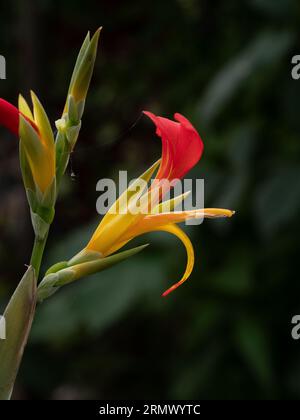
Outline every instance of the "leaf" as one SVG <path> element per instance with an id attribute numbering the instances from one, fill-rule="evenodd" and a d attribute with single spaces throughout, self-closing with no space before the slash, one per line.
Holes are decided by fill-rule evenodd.
<path id="1" fill-rule="evenodd" d="M 31 327 L 35 310 L 36 300 L 36 280 L 33 268 L 29 267 L 14 293 L 4 313 L 4 317 L 6 324 L 6 340 L 0 340 L 0 400 L 6 400 L 10 399 L 16 377 Z"/>

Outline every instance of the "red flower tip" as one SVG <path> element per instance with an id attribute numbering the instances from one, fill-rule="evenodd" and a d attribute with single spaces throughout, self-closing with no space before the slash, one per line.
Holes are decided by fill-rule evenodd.
<path id="1" fill-rule="evenodd" d="M 169 294 L 178 288 L 181 284 L 181 282 L 178 282 L 178 283 L 174 285 L 168 289 L 163 293 L 162 294 L 161 296 L 164 297 L 168 296 Z"/>
<path id="2" fill-rule="evenodd" d="M 156 127 L 156 133 L 162 140 L 162 162 L 157 177 L 159 180 L 165 178 L 170 180 L 182 178 L 189 170 L 193 168 L 200 159 L 202 155 L 204 146 L 201 138 L 196 130 L 190 122 L 190 121 L 177 112 L 174 116 L 175 122 L 166 118 L 157 116 L 152 113 L 147 111 L 142 112 L 152 120 Z"/>
<path id="3" fill-rule="evenodd" d="M 6 128 L 10 131 L 16 136 L 19 137 L 19 110 L 14 106 L 8 102 L 3 99 L 0 98 L 0 125 L 4 126 Z"/>

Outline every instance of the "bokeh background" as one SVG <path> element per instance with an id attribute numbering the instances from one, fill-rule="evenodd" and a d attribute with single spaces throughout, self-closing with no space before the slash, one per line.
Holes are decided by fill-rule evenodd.
<path id="1" fill-rule="evenodd" d="M 191 399 L 277 399 L 300 398 L 300 343 L 291 339 L 291 317 L 300 313 L 300 290 L 297 266 L 299 261 L 300 155 L 300 82 L 291 79 L 291 57 L 299 52 L 300 5 L 298 0 L 177 0 L 151 1 L 15 0 L 0 4 L 0 53 L 7 58 L 7 81 L 0 80 L 0 95 L 16 103 L 19 90 L 28 97 L 30 87 L 37 92 L 54 122 L 60 116 L 77 52 L 87 31 L 104 25 L 99 54 L 83 120 L 83 129 L 64 182 L 43 266 L 44 270 L 51 264 L 66 259 L 82 248 L 99 220 L 96 210 L 96 182 L 103 177 L 117 178 L 119 170 L 128 169 L 131 176 L 137 176 L 160 156 L 160 143 L 150 122 L 140 116 L 143 108 L 170 117 L 177 111 L 187 116 L 199 130 L 205 142 L 205 154 L 192 176 L 205 178 L 206 206 L 234 208 L 238 212 L 232 220 L 208 221 L 200 226 L 186 228 L 196 248 L 196 267 L 189 281 L 165 300 L 160 297 L 161 292 L 178 279 L 185 266 L 185 251 L 177 239 L 165 234 L 155 234 L 136 240 L 136 244 L 152 242 L 145 252 L 110 270 L 67 287 L 39 307 L 13 398 L 30 399 L 146 399 L 150 398 Z M 0 310 L 4 308 L 29 260 L 33 237 L 18 164 L 18 144 L 8 133 L 0 128 Z"/>

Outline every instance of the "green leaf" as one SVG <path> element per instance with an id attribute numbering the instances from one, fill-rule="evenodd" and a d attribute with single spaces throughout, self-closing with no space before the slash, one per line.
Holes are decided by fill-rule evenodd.
<path id="1" fill-rule="evenodd" d="M 33 268 L 29 267 L 14 293 L 4 313 L 4 317 L 6 324 L 6 340 L 0 340 L 0 400 L 6 400 L 10 399 L 16 377 L 31 327 L 36 305 L 36 280 Z"/>

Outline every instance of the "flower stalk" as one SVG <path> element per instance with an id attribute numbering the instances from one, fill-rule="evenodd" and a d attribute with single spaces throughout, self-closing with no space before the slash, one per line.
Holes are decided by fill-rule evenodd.
<path id="1" fill-rule="evenodd" d="M 57 195 L 57 185 L 59 185 L 67 167 L 70 155 L 76 143 L 81 126 L 81 119 L 83 114 L 85 102 L 94 67 L 100 30 L 98 30 L 90 41 L 89 33 L 86 38 L 77 60 L 71 81 L 62 119 L 57 122 L 58 133 L 55 141 L 50 123 L 46 113 L 41 103 L 35 94 L 31 92 L 33 110 L 20 94 L 18 108 L 0 98 L 0 125 L 5 127 L 20 139 L 19 153 L 21 170 L 25 189 L 30 210 L 35 237 L 29 268 L 20 282 L 7 307 L 4 314 L 7 327 L 7 340 L 0 340 L 0 400 L 7 400 L 11 398 L 15 380 L 32 324 L 37 300 L 37 286 L 40 269 L 50 227 L 54 218 Z"/>
<path id="2" fill-rule="evenodd" d="M 35 272 L 37 278 L 39 278 L 39 274 L 41 266 L 43 256 L 48 236 L 50 225 L 48 229 L 48 230 L 43 238 L 35 237 L 33 248 L 30 261 L 30 265 L 34 268 Z"/>

